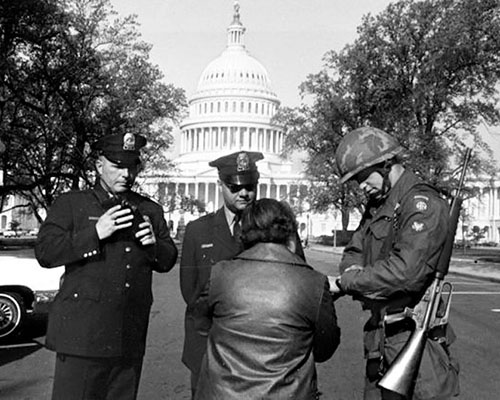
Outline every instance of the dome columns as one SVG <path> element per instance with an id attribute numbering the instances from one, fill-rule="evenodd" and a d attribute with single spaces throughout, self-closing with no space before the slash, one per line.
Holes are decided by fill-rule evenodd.
<path id="1" fill-rule="evenodd" d="M 181 150 L 182 154 L 195 152 L 220 151 L 232 152 L 244 149 L 251 151 L 260 151 L 266 153 L 279 154 L 282 152 L 284 141 L 284 134 L 282 130 L 277 127 L 262 127 L 246 124 L 243 126 L 223 125 L 215 126 L 207 126 L 188 128 L 184 128 L 181 134 Z"/>

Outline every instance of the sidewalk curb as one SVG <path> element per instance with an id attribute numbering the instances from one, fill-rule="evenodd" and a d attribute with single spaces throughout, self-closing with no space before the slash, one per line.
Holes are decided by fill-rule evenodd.
<path id="1" fill-rule="evenodd" d="M 476 274 L 472 272 L 464 272 L 453 268 L 448 271 L 448 274 L 466 278 L 469 278 L 496 283 L 500 283 L 500 277 L 491 276 L 491 275 L 480 274 Z M 330 247 L 320 248 L 322 247 L 314 247 L 310 246 L 312 247 L 308 247 L 309 250 L 326 253 L 336 254 L 341 255 L 342 253 L 342 248 L 339 250 L 334 250 Z"/>
<path id="2" fill-rule="evenodd" d="M 483 275 L 459 271 L 449 270 L 448 274 L 462 277 L 466 278 L 479 279 L 477 280 L 487 281 L 495 283 L 500 283 L 500 278 L 496 277 Z"/>

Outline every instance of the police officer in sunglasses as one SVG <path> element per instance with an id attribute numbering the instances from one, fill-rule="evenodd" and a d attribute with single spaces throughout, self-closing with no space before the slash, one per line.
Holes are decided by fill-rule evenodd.
<path id="1" fill-rule="evenodd" d="M 219 158 L 209 163 L 210 167 L 217 167 L 219 175 L 219 184 L 224 204 L 218 211 L 209 214 L 187 224 L 182 249 L 180 265 L 180 282 L 182 295 L 187 305 L 185 316 L 185 336 L 182 361 L 191 372 L 191 385 L 193 397 L 203 356 L 206 348 L 206 337 L 199 334 L 195 329 L 195 321 L 197 317 L 193 314 L 194 303 L 209 279 L 211 266 L 220 261 L 230 259 L 243 250 L 242 244 L 239 237 L 240 227 L 240 216 L 243 210 L 255 200 L 259 174 L 256 162 L 263 159 L 263 154 L 259 152 L 240 151 Z M 304 259 L 304 252 L 298 239 L 296 253 Z M 201 321 L 196 321 L 198 327 Z"/>

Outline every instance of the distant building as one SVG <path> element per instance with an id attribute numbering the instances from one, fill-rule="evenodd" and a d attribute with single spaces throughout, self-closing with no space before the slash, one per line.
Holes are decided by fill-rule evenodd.
<path id="1" fill-rule="evenodd" d="M 457 238 L 461 238 L 463 233 L 464 240 L 470 240 L 473 236 L 474 231 L 479 231 L 481 237 L 480 242 L 500 242 L 500 180 L 491 178 L 492 179 L 484 178 L 473 181 L 466 182 L 466 187 L 471 188 L 474 196 L 464 201 L 465 216 L 460 222 L 457 232 Z"/>
<path id="2" fill-rule="evenodd" d="M 39 224 L 38 222 L 32 213 L 28 212 L 28 207 L 22 207 L 27 203 L 20 196 L 14 195 L 7 195 L 2 199 L 0 197 L 0 234 L 5 231 L 11 230 L 13 222 L 17 227 L 18 230 L 27 231 L 37 228 Z M 0 186 L 3 185 L 3 172 L 0 170 Z"/>
<path id="3" fill-rule="evenodd" d="M 300 168 L 295 167 L 292 162 L 281 158 L 285 135 L 282 127 L 271 121 L 281 103 L 272 87 L 271 80 L 265 67 L 247 51 L 244 41 L 245 28 L 241 22 L 238 4 L 235 4 L 233 20 L 227 30 L 227 45 L 222 54 L 209 63 L 201 74 L 196 91 L 189 101 L 189 116 L 181 123 L 179 143 L 175 143 L 179 150 L 179 157 L 174 160 L 178 170 L 165 175 L 159 174 L 149 174 L 142 184 L 149 187 L 145 190 L 170 208 L 167 218 L 177 223 L 182 218 L 186 222 L 199 216 L 198 212 L 186 213 L 176 208 L 184 198 L 198 199 L 205 207 L 205 212 L 213 212 L 223 205 L 223 200 L 217 185 L 218 178 L 217 169 L 208 166 L 209 162 L 223 155 L 241 150 L 262 152 L 265 158 L 258 162 L 260 177 L 257 193 L 257 198 L 268 197 L 287 201 L 298 211 L 298 217 L 305 231 L 301 234 L 330 235 L 333 228 L 330 215 L 310 215 L 307 200 L 307 183 Z"/>

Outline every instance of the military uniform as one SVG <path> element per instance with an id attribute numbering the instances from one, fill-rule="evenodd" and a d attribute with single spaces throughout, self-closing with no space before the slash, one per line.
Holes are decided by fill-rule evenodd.
<path id="1" fill-rule="evenodd" d="M 152 298 L 152 271 L 167 272 L 174 266 L 177 256 L 177 250 L 171 238 L 160 206 L 147 198 L 130 191 L 119 195 L 138 215 L 149 217 L 156 240 L 155 244 L 144 246 L 135 238 L 132 228 L 118 230 L 105 239 L 100 240 L 96 228 L 96 223 L 109 207 L 110 194 L 98 183 L 94 189 L 65 193 L 55 201 L 40 229 L 35 249 L 37 259 L 42 267 L 49 268 L 65 265 L 65 272 L 61 287 L 51 307 L 46 342 L 48 348 L 58 353 L 53 399 L 70 400 L 74 398 L 111 399 L 134 399 L 136 394 L 144 352 Z M 121 382 L 130 380 L 132 386 L 128 393 L 116 392 L 113 396 L 106 379 L 101 383 L 98 376 L 90 377 L 95 372 L 105 375 L 113 370 L 127 370 Z M 118 159 L 127 161 L 134 160 L 137 155 L 134 149 L 132 154 L 118 155 Z"/>
<path id="2" fill-rule="evenodd" d="M 419 301 L 432 280 L 435 267 L 448 232 L 448 206 L 432 187 L 426 185 L 410 171 L 405 171 L 390 191 L 387 198 L 379 205 L 367 204 L 367 210 L 359 226 L 346 248 L 339 268 L 341 272 L 354 265 L 365 267 L 344 272 L 341 276 L 341 286 L 345 292 L 361 300 L 365 308 L 371 310 L 372 316 L 365 326 L 365 355 L 368 360 L 367 370 L 368 375 L 366 399 L 378 399 L 380 395 L 376 385 L 380 370 L 390 364 L 406 342 L 412 326 L 406 321 L 389 326 L 390 332 L 384 331 L 382 325 L 383 315 L 402 311 L 405 306 L 413 307 Z M 439 396 L 445 376 L 439 376 L 441 372 L 433 370 L 431 363 L 424 358 L 415 390 L 415 399 L 444 398 Z M 450 359 L 449 369 L 455 374 L 456 364 Z M 383 356 L 385 365 L 379 364 Z"/>
<path id="3" fill-rule="evenodd" d="M 332 291 L 336 293 L 346 293 L 361 301 L 364 308 L 371 310 L 371 316 L 364 328 L 365 355 L 367 359 L 364 400 L 382 399 L 387 400 L 403 399 L 401 395 L 376 387 L 379 379 L 403 347 L 414 327 L 413 321 L 408 318 L 384 326 L 384 317 L 389 314 L 401 312 L 406 307 L 413 307 L 418 303 L 433 280 L 436 266 L 448 234 L 449 216 L 448 206 L 435 190 L 401 165 L 399 157 L 404 149 L 394 137 L 375 127 L 363 126 L 347 133 L 339 143 L 335 156 L 341 183 L 356 181 L 369 199 L 367 206 L 359 227 L 346 247 L 339 268 L 342 274 L 335 281 Z M 444 399 L 458 392 L 457 366 L 449 355 L 448 346 L 452 339 L 451 331 L 447 325 L 431 331 L 428 337 L 436 340 L 428 340 L 420 368 L 413 399 Z"/>

